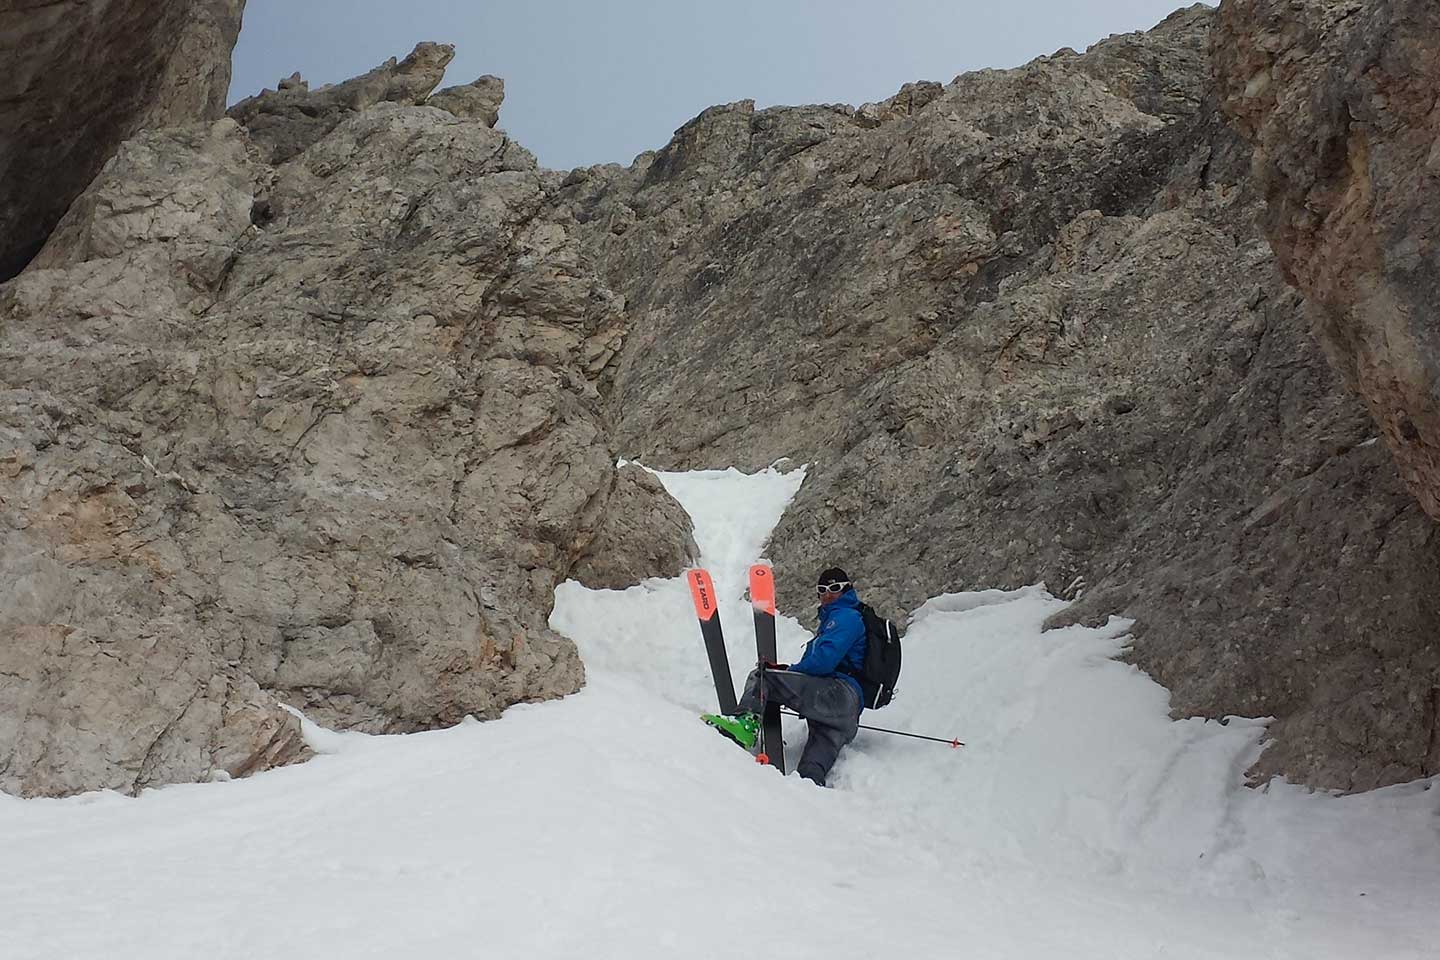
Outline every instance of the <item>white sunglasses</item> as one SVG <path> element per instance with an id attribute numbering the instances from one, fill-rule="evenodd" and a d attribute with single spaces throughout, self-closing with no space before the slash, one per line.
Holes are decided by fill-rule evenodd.
<path id="1" fill-rule="evenodd" d="M 842 592 L 852 584 L 848 581 L 840 581 L 827 584 L 817 584 L 817 594 L 821 595 L 832 594 L 838 594 Z"/>

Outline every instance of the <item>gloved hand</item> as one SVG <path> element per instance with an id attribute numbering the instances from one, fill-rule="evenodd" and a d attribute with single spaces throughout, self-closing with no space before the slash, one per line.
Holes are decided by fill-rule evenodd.
<path id="1" fill-rule="evenodd" d="M 783 671 L 791 669 L 789 664 L 772 663 L 766 665 L 765 669 L 770 670 Z"/>

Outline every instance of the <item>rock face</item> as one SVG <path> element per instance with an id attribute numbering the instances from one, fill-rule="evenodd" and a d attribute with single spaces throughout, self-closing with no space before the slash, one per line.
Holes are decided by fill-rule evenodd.
<path id="1" fill-rule="evenodd" d="M 1312 309 L 1315 331 L 1348 384 L 1363 398 L 1411 491 L 1430 515 L 1440 520 L 1440 199 L 1440 116 L 1434 108 L 1440 81 L 1440 7 L 1426 0 L 1369 0 L 1282 2 L 1274 0 L 1231 0 L 1223 6 L 1213 46 L 1223 106 L 1255 148 L 1256 173 L 1269 202 L 1265 225 L 1288 279 L 1304 293 Z"/>
<path id="2" fill-rule="evenodd" d="M 455 52 L 452 45 L 421 43 L 401 62 L 393 58 L 366 74 L 313 92 L 298 73 L 281 82 L 277 90 L 268 90 L 237 103 L 227 114 L 246 128 L 253 142 L 260 146 L 267 163 L 282 164 L 316 143 L 347 117 L 381 103 L 423 104 L 442 77 Z"/>
<path id="3" fill-rule="evenodd" d="M 34 255 L 73 200 L 88 185 L 121 142 L 139 130 L 220 117 L 230 81 L 230 56 L 240 29 L 244 0 L 62 0 L 43 3 L 21 1 L 0 7 L 0 129 L 0 282 L 14 276 Z"/>
<path id="4" fill-rule="evenodd" d="M 371 731 L 413 731 L 576 690 L 584 676 L 574 646 L 546 628 L 556 583 L 583 562 L 598 581 L 675 574 L 690 558 L 689 523 L 658 487 L 617 469 L 600 396 L 623 332 L 621 301 L 597 277 L 574 238 L 574 225 L 550 203 L 561 179 L 488 124 L 416 104 L 430 93 L 412 66 L 449 58 L 433 45 L 319 98 L 336 111 L 246 108 L 233 119 L 145 133 L 127 143 L 67 215 L 34 263 L 0 292 L 0 789 L 32 796 L 238 775 L 305 755 L 286 703 L 328 725 Z"/>
<path id="5" fill-rule="evenodd" d="M 1009 69 L 910 84 L 884 103 L 756 110 L 748 100 L 707 110 L 636 164 L 549 173 L 495 127 L 504 88 L 495 77 L 432 94 L 453 51 L 433 43 L 347 83 L 312 91 L 297 74 L 213 122 L 149 131 L 125 143 L 69 211 L 29 268 L 0 291 L 0 789 L 30 795 L 239 775 L 306 756 L 289 704 L 332 726 L 411 731 L 576 689 L 583 673 L 573 646 L 546 628 L 555 583 L 569 575 L 601 588 L 679 572 L 695 552 L 683 512 L 643 470 L 614 467 L 617 452 L 659 467 L 762 467 L 788 456 L 811 469 L 772 546 L 789 611 L 808 613 L 815 570 L 838 562 L 891 614 L 944 590 L 1038 582 L 1078 599 L 1066 619 L 1137 618 L 1134 660 L 1172 690 L 1176 713 L 1277 717 L 1257 771 L 1347 790 L 1440 773 L 1440 557 L 1436 551 L 1434 364 L 1434 12 L 1418 2 L 1229 1 L 1179 12 L 1154 29 Z M 109 3 L 119 39 L 183 8 Z M 1287 276 L 1304 292 L 1335 373 Z"/>
<path id="6" fill-rule="evenodd" d="M 426 102 L 430 105 L 446 110 L 459 117 L 479 119 L 488 126 L 494 127 L 498 121 L 500 107 L 504 98 L 504 81 L 492 75 L 485 75 L 468 85 L 445 88 L 432 95 Z"/>
<path id="7" fill-rule="evenodd" d="M 1151 33 L 1111 38 L 1082 55 L 1065 50 L 1016 70 L 967 73 L 949 84 L 915 83 L 884 104 L 757 109 L 749 101 L 709 109 L 629 168 L 599 167 L 572 172 L 562 192 L 609 284 L 626 296 L 631 319 L 611 398 L 625 455 L 664 467 L 760 467 L 787 456 L 812 467 L 772 546 L 790 613 L 809 613 L 811 577 L 831 562 L 845 566 L 873 598 L 900 610 L 940 591 L 1041 581 L 1082 600 L 1068 615 L 1088 619 L 1122 612 L 1138 619 L 1134 659 L 1172 690 L 1177 713 L 1278 717 L 1259 771 L 1352 790 L 1440 771 L 1434 686 L 1440 579 L 1432 524 L 1412 503 L 1362 407 L 1346 394 L 1309 334 L 1299 299 L 1282 282 L 1257 222 L 1264 200 L 1250 178 L 1250 151 L 1218 114 L 1208 54 L 1214 11 L 1200 6 L 1173 15 Z"/>
<path id="8" fill-rule="evenodd" d="M 655 575 L 675 576 L 693 562 L 699 552 L 692 535 L 691 523 L 683 508 L 666 494 L 658 480 L 646 470 L 632 464 L 618 471 L 616 489 L 612 492 L 604 523 L 578 563 L 569 573 L 572 578 L 593 589 L 623 589 Z"/>

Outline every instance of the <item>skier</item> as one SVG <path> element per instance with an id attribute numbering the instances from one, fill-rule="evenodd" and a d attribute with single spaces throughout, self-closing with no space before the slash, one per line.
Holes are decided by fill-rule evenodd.
<path id="1" fill-rule="evenodd" d="M 777 702 L 792 709 L 807 721 L 809 736 L 797 768 L 799 775 L 822 787 L 842 747 L 856 737 L 864 694 L 858 677 L 862 674 L 866 650 L 866 630 L 859 608 L 860 600 L 848 575 L 839 567 L 829 567 L 817 577 L 820 631 L 807 645 L 801 659 L 793 665 L 775 664 L 751 672 L 735 716 L 707 715 L 705 721 L 749 750 L 757 740 L 764 702 Z"/>

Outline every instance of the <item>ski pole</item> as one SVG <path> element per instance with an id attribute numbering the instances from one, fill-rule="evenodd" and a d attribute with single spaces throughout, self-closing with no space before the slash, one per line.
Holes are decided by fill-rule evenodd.
<path id="1" fill-rule="evenodd" d="M 957 739 L 949 739 L 918 734 L 909 732 L 876 727 L 864 724 L 858 724 L 859 728 L 882 733 L 948 744 L 953 748 L 967 745 Z M 797 718 L 804 719 L 802 715 L 789 710 L 781 711 L 789 716 Z"/>

